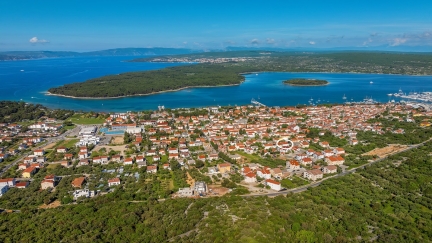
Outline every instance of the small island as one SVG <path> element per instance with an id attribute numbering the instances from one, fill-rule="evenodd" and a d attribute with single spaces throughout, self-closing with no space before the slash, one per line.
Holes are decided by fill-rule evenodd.
<path id="1" fill-rule="evenodd" d="M 286 84 L 294 86 L 321 86 L 329 84 L 329 82 L 325 80 L 310 79 L 296 78 L 297 79 L 292 79 L 283 81 L 284 84 Z"/>

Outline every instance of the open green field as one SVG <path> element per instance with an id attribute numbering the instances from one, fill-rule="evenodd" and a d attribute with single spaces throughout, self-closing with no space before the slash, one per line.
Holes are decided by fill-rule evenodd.
<path id="1" fill-rule="evenodd" d="M 160 162 L 163 163 L 169 162 L 168 161 L 168 156 L 166 155 L 162 155 L 161 158 Z"/>
<path id="2" fill-rule="evenodd" d="M 236 154 L 246 157 L 249 161 L 249 162 L 253 160 L 257 160 L 261 159 L 261 157 L 257 155 L 252 154 L 248 154 L 242 151 L 237 151 L 234 153 L 238 153 Z"/>
<path id="3" fill-rule="evenodd" d="M 69 140 L 65 140 L 62 144 L 62 146 L 69 148 L 73 148 L 78 141 L 79 143 L 79 139 L 71 139 Z"/>
<path id="4" fill-rule="evenodd" d="M 103 124 L 104 120 L 105 119 L 95 118 L 87 118 L 83 116 L 85 115 L 80 114 L 76 114 L 74 115 L 67 120 L 73 121 L 72 122 L 72 123 L 85 125 L 94 124 Z"/>
<path id="5" fill-rule="evenodd" d="M 76 126 L 77 125 L 74 125 L 70 126 L 65 126 L 63 127 L 67 130 L 71 130 L 75 128 Z"/>
<path id="6" fill-rule="evenodd" d="M 289 179 L 283 179 L 281 182 L 282 187 L 284 187 L 288 189 L 294 188 L 305 185 L 309 184 L 310 183 L 306 180 L 297 176 L 293 176 Z"/>

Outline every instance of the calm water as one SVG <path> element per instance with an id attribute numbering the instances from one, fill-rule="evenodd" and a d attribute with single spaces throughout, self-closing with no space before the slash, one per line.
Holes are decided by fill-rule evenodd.
<path id="1" fill-rule="evenodd" d="M 84 81 L 91 78 L 131 71 L 151 70 L 184 64 L 144 63 L 131 63 L 123 62 L 137 57 L 80 57 L 78 58 L 63 58 L 0 62 L 0 100 L 21 100 L 32 103 L 39 103 L 51 108 L 59 108 L 90 111 L 130 111 L 156 109 L 158 105 L 164 105 L 168 108 L 193 107 L 198 107 L 218 105 L 239 105 L 250 104 L 251 98 L 270 106 L 282 106 L 302 104 L 309 104 L 310 101 L 324 103 L 341 103 L 345 101 L 360 101 L 367 97 L 382 102 L 389 102 L 388 93 L 396 93 L 400 89 L 407 93 L 412 92 L 432 91 L 432 76 L 416 76 L 365 74 L 296 73 L 263 73 L 246 75 L 246 82 L 238 86 L 211 88 L 193 88 L 180 91 L 153 95 L 114 99 L 95 100 L 75 99 L 44 95 L 48 88 L 68 83 Z M 293 78 L 311 78 L 328 80 L 330 84 L 326 86 L 312 87 L 296 87 L 285 85 L 281 81 Z M 345 95 L 347 100 L 341 99 Z"/>

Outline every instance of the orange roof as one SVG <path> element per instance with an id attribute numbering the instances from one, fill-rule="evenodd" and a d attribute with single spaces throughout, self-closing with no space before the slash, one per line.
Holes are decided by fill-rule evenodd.
<path id="1" fill-rule="evenodd" d="M 114 178 L 107 181 L 110 183 L 115 182 L 120 182 L 120 179 L 118 178 Z"/>
<path id="2" fill-rule="evenodd" d="M 280 182 L 278 182 L 274 180 L 270 179 L 269 179 L 264 180 L 268 183 L 275 184 L 276 185 L 280 185 Z"/>
<path id="3" fill-rule="evenodd" d="M 83 184 L 85 180 L 85 177 L 78 177 L 80 178 L 75 178 L 72 182 L 72 186 L 75 187 L 81 187 Z"/>

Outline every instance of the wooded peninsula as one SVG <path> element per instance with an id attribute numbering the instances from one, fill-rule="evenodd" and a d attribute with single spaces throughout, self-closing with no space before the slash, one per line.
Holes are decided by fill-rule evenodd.
<path id="1" fill-rule="evenodd" d="M 284 84 L 287 84 L 293 86 L 320 86 L 327 85 L 329 82 L 325 80 L 310 79 L 306 79 L 299 78 L 295 79 L 292 79 L 283 81 Z"/>
<path id="2" fill-rule="evenodd" d="M 257 51 L 239 51 L 235 52 L 221 52 L 178 55 L 131 60 L 138 62 L 195 62 L 199 64 L 171 67 L 158 70 L 139 72 L 131 72 L 115 75 L 110 75 L 81 82 L 69 84 L 47 90 L 50 94 L 86 98 L 110 98 L 151 94 L 159 92 L 172 91 L 189 87 L 200 87 L 234 85 L 240 85 L 245 79 L 242 74 L 253 72 L 321 72 L 344 73 L 373 73 L 419 75 L 432 75 L 432 55 L 426 54 L 378 53 L 372 52 L 310 53 Z"/>

